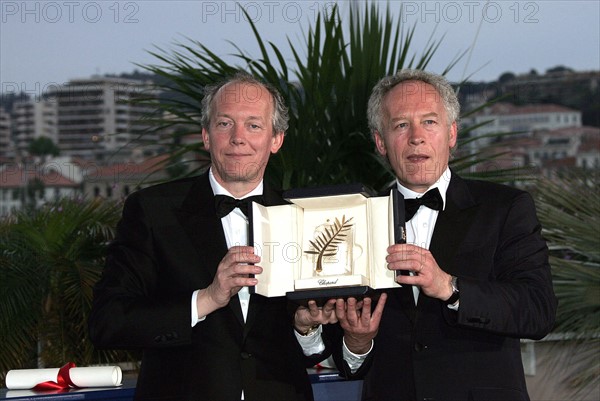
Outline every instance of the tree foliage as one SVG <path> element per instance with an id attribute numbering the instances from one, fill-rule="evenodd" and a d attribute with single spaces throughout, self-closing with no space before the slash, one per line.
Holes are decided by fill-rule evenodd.
<path id="1" fill-rule="evenodd" d="M 433 39 L 417 54 L 411 50 L 417 25 L 407 28 L 400 24 L 401 18 L 394 20 L 389 9 L 382 13 L 376 4 L 366 4 L 362 12 L 352 6 L 347 20 L 341 18 L 335 7 L 330 15 L 319 14 L 314 24 L 306 34 L 305 48 L 302 53 L 288 41 L 293 60 L 285 60 L 279 48 L 261 37 L 251 18 L 247 18 L 260 50 L 259 56 L 251 55 L 233 44 L 234 55 L 240 64 L 231 65 L 204 44 L 193 40 L 188 43 L 176 43 L 171 50 L 156 49 L 152 54 L 160 64 L 141 66 L 164 79 L 161 88 L 171 95 L 156 103 L 157 114 L 153 120 L 155 129 L 176 128 L 181 140 L 181 127 L 187 127 L 188 136 L 200 132 L 200 104 L 203 94 L 203 87 L 239 70 L 244 70 L 277 87 L 290 107 L 290 123 L 282 150 L 270 160 L 266 175 L 267 179 L 283 189 L 339 183 L 363 182 L 378 190 L 392 181 L 393 177 L 387 166 L 376 154 L 367 123 L 366 111 L 367 101 L 373 87 L 378 80 L 403 68 L 426 69 L 442 41 Z M 177 159 L 186 154 L 203 152 L 201 143 L 194 141 L 168 152 L 172 158 Z M 462 56 L 458 55 L 442 73 L 447 73 Z M 196 174 L 198 169 L 188 169 L 187 174 Z"/>
<path id="2" fill-rule="evenodd" d="M 87 335 L 87 320 L 91 306 L 93 286 L 101 275 L 106 245 L 112 239 L 122 205 L 108 201 L 80 201 L 66 199 L 36 210 L 27 210 L 0 221 L 0 339 L 0 382 L 9 369 L 62 366 L 68 361 L 83 365 L 115 359 L 117 352 L 96 352 Z"/>
<path id="3" fill-rule="evenodd" d="M 44 157 L 45 156 L 59 156 L 60 150 L 56 144 L 49 138 L 44 136 L 40 137 L 35 139 L 29 144 L 28 150 L 31 155 Z"/>
<path id="4" fill-rule="evenodd" d="M 600 344 L 600 197 L 599 186 L 600 182 L 598 173 L 581 170 L 564 173 L 551 179 L 541 179 L 536 190 L 537 208 L 551 254 L 550 261 L 552 269 L 554 289 L 559 302 L 555 333 L 576 345 L 576 351 L 569 356 L 577 371 L 568 378 L 575 399 L 578 395 L 578 391 L 591 385 L 597 387 L 600 382 L 598 374 L 598 348 Z"/>

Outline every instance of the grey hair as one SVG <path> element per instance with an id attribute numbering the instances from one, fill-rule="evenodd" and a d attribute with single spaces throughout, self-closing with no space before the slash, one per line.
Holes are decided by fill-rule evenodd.
<path id="1" fill-rule="evenodd" d="M 238 71 L 237 73 L 217 83 L 205 86 L 203 98 L 201 102 L 201 113 L 202 111 L 201 124 L 204 129 L 209 130 L 210 123 L 213 110 L 214 99 L 221 88 L 232 83 L 237 83 L 261 86 L 269 92 L 273 99 L 272 127 L 274 135 L 279 132 L 285 133 L 288 129 L 289 115 L 289 111 L 280 92 L 271 84 L 263 82 L 246 72 L 242 71 Z"/>
<path id="2" fill-rule="evenodd" d="M 419 81 L 433 86 L 442 99 L 448 118 L 448 124 L 449 126 L 454 122 L 458 123 L 460 111 L 460 105 L 454 90 L 445 77 L 432 73 L 421 70 L 409 69 L 398 70 L 396 74 L 384 77 L 374 87 L 368 102 L 367 111 L 368 124 L 371 132 L 376 132 L 382 133 L 383 125 L 383 99 L 395 86 L 403 82 L 410 81 Z"/>

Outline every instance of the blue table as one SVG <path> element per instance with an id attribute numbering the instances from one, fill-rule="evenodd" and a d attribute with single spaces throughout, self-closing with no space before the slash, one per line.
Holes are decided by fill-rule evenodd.
<path id="1" fill-rule="evenodd" d="M 0 389 L 0 400 L 38 401 L 77 401 L 81 400 L 112 401 L 132 401 L 135 393 L 135 380 L 124 381 L 123 385 L 119 387 L 101 388 L 72 389 L 66 392 L 57 393 L 49 392 L 35 392 L 28 390 L 14 390 Z"/>
<path id="2" fill-rule="evenodd" d="M 121 387 L 100 388 L 72 389 L 66 392 L 60 393 L 55 393 L 35 392 L 28 390 L 14 390 L 0 389 L 0 400 L 31 401 L 77 401 L 81 400 L 90 401 L 132 401 L 135 393 L 135 379 L 125 379 Z M 360 401 L 362 386 L 362 381 L 347 381 L 339 376 L 335 370 L 331 369 L 309 369 L 309 375 L 313 389 L 315 401 Z"/>
<path id="3" fill-rule="evenodd" d="M 349 381 L 339 376 L 335 369 L 308 369 L 309 375 L 312 385 L 315 401 L 360 401 L 362 392 L 362 381 Z"/>

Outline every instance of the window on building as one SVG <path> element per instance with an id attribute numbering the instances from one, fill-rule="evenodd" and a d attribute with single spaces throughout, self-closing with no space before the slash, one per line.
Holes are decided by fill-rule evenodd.
<path id="1" fill-rule="evenodd" d="M 100 192 L 100 188 L 96 186 L 95 186 L 93 190 L 94 197 L 99 197 L 101 195 Z"/>
<path id="2" fill-rule="evenodd" d="M 106 197 L 108 198 L 112 198 L 112 187 L 108 186 L 106 188 Z"/>

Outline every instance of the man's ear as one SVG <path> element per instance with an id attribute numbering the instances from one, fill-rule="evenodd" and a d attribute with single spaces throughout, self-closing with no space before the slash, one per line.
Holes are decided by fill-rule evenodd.
<path id="1" fill-rule="evenodd" d="M 380 131 L 374 131 L 373 133 L 373 137 L 378 151 L 382 156 L 386 156 L 387 152 L 386 148 L 385 143 L 382 136 L 379 132 Z"/>
<path id="2" fill-rule="evenodd" d="M 201 132 L 203 144 L 206 151 L 207 149 L 207 152 L 210 148 L 209 136 L 208 131 L 204 128 L 202 128 L 202 132 Z"/>
<path id="3" fill-rule="evenodd" d="M 284 133 L 285 132 L 281 131 L 276 133 L 275 134 L 272 139 L 271 152 L 272 153 L 274 154 L 278 152 L 282 145 L 284 141 Z"/>
<path id="4" fill-rule="evenodd" d="M 451 149 L 455 147 L 457 143 L 457 125 L 456 121 L 451 124 L 449 132 L 449 148 Z"/>

